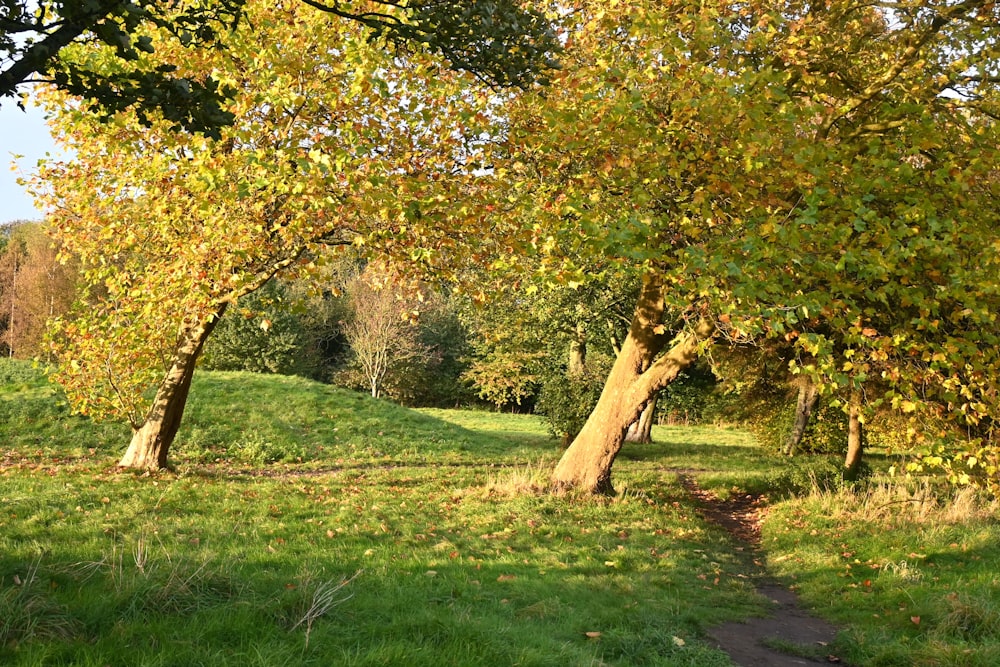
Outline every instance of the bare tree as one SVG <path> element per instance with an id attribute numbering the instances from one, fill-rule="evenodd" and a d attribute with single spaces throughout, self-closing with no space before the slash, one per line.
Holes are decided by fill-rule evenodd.
<path id="1" fill-rule="evenodd" d="M 409 364 L 429 361 L 432 356 L 432 350 L 420 341 L 419 330 L 414 321 L 417 314 L 415 299 L 407 297 L 391 274 L 379 276 L 378 272 L 370 268 L 348 285 L 347 292 L 353 316 L 345 325 L 343 331 L 351 347 L 354 359 L 364 376 L 374 399 L 380 396 L 388 375 L 396 368 Z"/>

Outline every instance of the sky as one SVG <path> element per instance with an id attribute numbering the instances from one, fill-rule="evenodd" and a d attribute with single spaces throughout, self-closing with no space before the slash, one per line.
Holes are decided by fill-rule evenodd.
<path id="1" fill-rule="evenodd" d="M 40 109 L 28 106 L 26 112 L 20 110 L 11 98 L 1 98 L 0 105 L 0 224 L 22 219 L 39 220 L 43 216 L 34 206 L 31 198 L 16 181 L 20 175 L 28 175 L 35 166 L 38 160 L 50 152 L 55 154 L 56 150 Z M 11 171 L 15 153 L 24 157 L 16 160 L 15 171 Z"/>

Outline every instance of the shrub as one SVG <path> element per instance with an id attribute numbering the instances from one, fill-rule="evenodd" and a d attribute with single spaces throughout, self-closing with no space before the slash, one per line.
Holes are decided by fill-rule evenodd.
<path id="1" fill-rule="evenodd" d="M 561 438 L 564 446 L 568 446 L 580 431 L 597 403 L 613 362 L 611 358 L 598 355 L 591 355 L 584 371 L 576 373 L 567 373 L 564 368 L 554 367 L 545 375 L 536 408 L 536 412 L 546 417 L 550 433 L 557 438 Z"/>
<path id="2" fill-rule="evenodd" d="M 279 283 L 270 283 L 265 288 L 244 298 L 223 317 L 206 345 L 201 367 L 212 370 L 243 371 L 265 373 L 311 375 L 310 369 L 318 362 L 309 347 L 305 330 L 297 315 L 291 310 L 284 297 L 284 289 Z"/>
<path id="3" fill-rule="evenodd" d="M 498 411 L 535 402 L 539 391 L 539 376 L 537 370 L 543 355 L 535 353 L 495 351 L 484 357 L 471 359 L 467 369 L 462 373 L 461 378 L 476 391 L 479 398 L 496 406 Z"/>

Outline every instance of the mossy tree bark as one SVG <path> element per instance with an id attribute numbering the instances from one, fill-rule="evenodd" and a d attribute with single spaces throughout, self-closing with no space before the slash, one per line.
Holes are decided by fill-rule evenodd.
<path id="1" fill-rule="evenodd" d="M 644 279 L 629 332 L 616 359 L 597 404 L 581 431 L 563 455 L 552 476 L 553 487 L 557 490 L 575 489 L 590 493 L 613 494 L 614 490 L 611 480 L 612 465 L 624 442 L 627 430 L 638 418 L 654 394 L 674 380 L 681 371 L 696 360 L 701 344 L 714 333 L 714 326 L 706 320 L 700 321 L 694 329 L 683 333 L 665 353 L 660 354 L 670 341 L 664 330 L 662 321 L 665 308 L 662 282 L 656 274 L 647 274 Z"/>
<path id="2" fill-rule="evenodd" d="M 658 396 L 654 394 L 643 409 L 638 420 L 629 426 L 626 436 L 625 441 L 630 443 L 647 444 L 652 443 L 651 431 L 654 419 L 657 404 Z"/>
<path id="3" fill-rule="evenodd" d="M 848 430 L 848 444 L 844 470 L 844 480 L 855 481 L 859 476 L 863 453 L 863 425 L 861 419 L 861 396 L 859 391 L 853 391 L 850 398 Z"/>
<path id="4" fill-rule="evenodd" d="M 783 454 L 790 456 L 794 455 L 801 442 L 813 412 L 818 404 L 819 398 L 818 387 L 810 378 L 803 376 L 798 383 L 798 391 L 794 424 L 791 432 L 783 448 Z"/>
<path id="5" fill-rule="evenodd" d="M 179 333 L 178 344 L 175 350 L 168 370 L 141 425 L 133 428 L 133 436 L 126 452 L 119 462 L 120 467 L 144 469 L 161 469 L 167 467 L 168 453 L 179 429 L 186 405 L 197 360 L 208 338 L 226 309 L 225 303 L 218 310 L 201 321 L 185 327 Z"/>

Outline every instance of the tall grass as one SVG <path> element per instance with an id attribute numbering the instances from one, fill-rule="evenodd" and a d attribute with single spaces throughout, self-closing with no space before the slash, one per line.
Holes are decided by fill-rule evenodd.
<path id="1" fill-rule="evenodd" d="M 870 483 L 831 490 L 828 486 L 814 485 L 803 501 L 816 505 L 838 521 L 866 523 L 874 528 L 891 529 L 899 525 L 925 524 L 942 526 L 980 522 L 997 516 L 1000 503 L 975 487 L 951 487 L 925 480 L 876 479 Z"/>

